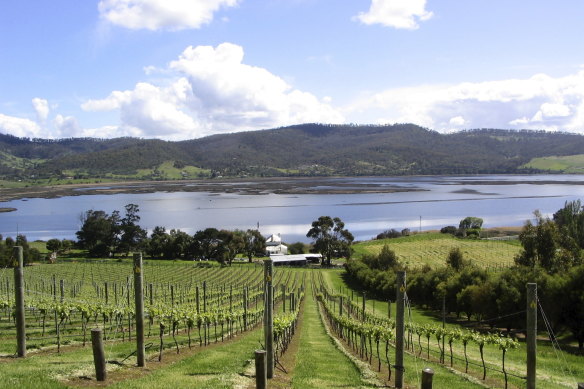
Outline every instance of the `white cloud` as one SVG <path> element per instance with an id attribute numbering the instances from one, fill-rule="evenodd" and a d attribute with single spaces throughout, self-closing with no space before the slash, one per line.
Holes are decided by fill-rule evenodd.
<path id="1" fill-rule="evenodd" d="M 214 133 L 258 129 L 308 122 L 342 122 L 344 117 L 325 101 L 321 101 L 312 94 L 294 89 L 282 79 L 263 68 L 251 66 L 243 63 L 244 52 L 242 47 L 227 42 L 215 47 L 207 46 L 187 47 L 178 59 L 170 63 L 167 70 L 176 77 L 167 80 L 167 86 L 157 86 L 146 82 L 138 83 L 133 90 L 114 91 L 105 99 L 88 101 L 81 105 L 83 109 L 93 111 L 120 110 L 121 128 L 133 128 L 140 131 L 140 136 L 157 137 L 168 139 L 182 139 L 198 137 Z"/>
<path id="2" fill-rule="evenodd" d="M 367 25 L 377 24 L 381 24 L 388 27 L 393 27 L 399 29 L 409 29 L 411 30 L 419 28 L 418 21 L 426 21 L 432 17 L 433 13 L 426 10 L 426 0 L 372 0 L 369 11 L 365 13 L 360 13 L 355 18 Z"/>
<path id="3" fill-rule="evenodd" d="M 36 112 L 37 116 L 39 122 L 43 123 L 47 120 L 49 112 L 49 108 L 48 101 L 45 99 L 37 98 L 33 98 L 32 101 L 33 106 Z"/>
<path id="4" fill-rule="evenodd" d="M 58 114 L 53 121 L 55 128 L 59 138 L 78 137 L 80 133 L 80 127 L 75 117 L 71 116 L 65 116 Z"/>
<path id="5" fill-rule="evenodd" d="M 349 121 L 354 116 L 370 117 L 370 121 L 375 121 L 375 117 L 383 117 L 385 122 L 411 122 L 440 131 L 448 131 L 455 125 L 459 126 L 463 124 L 467 128 L 504 128 L 529 129 L 560 130 L 575 132 L 584 132 L 584 69 L 574 74 L 556 79 L 541 73 L 527 79 L 514 79 L 474 83 L 463 83 L 456 85 L 428 85 L 406 88 L 392 89 L 370 95 L 357 101 L 347 108 Z"/>
<path id="6" fill-rule="evenodd" d="M 458 127 L 462 126 L 466 123 L 465 119 L 461 116 L 455 116 L 457 117 L 453 117 L 449 120 L 449 124 L 454 126 L 458 126 Z"/>
<path id="7" fill-rule="evenodd" d="M 14 136 L 21 137 L 41 137 L 42 133 L 41 127 L 35 122 L 31 120 L 25 118 L 21 118 L 10 116 L 5 115 L 0 112 L 0 131 Z"/>
<path id="8" fill-rule="evenodd" d="M 170 30 L 196 29 L 213 21 L 213 14 L 222 7 L 232 7 L 237 5 L 238 0 L 100 0 L 98 7 L 101 18 L 109 22 L 129 29 Z"/>

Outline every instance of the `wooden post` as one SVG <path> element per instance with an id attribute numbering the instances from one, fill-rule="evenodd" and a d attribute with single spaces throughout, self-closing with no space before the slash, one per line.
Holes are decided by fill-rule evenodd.
<path id="1" fill-rule="evenodd" d="M 391 318 L 391 300 L 388 300 L 388 318 Z"/>
<path id="2" fill-rule="evenodd" d="M 273 277 L 273 260 L 269 259 L 264 261 L 264 269 L 265 291 L 266 295 L 265 304 L 265 311 L 266 311 L 264 327 L 264 332 L 266 352 L 266 372 L 267 378 L 273 378 L 274 362 L 273 337 L 273 287 L 272 283 Z"/>
<path id="3" fill-rule="evenodd" d="M 134 281 L 135 303 L 136 336 L 137 346 L 137 367 L 145 367 L 145 356 L 144 333 L 144 310 L 143 287 L 143 268 L 142 253 L 134 253 L 133 257 L 134 261 Z"/>
<path id="4" fill-rule="evenodd" d="M 397 274 L 396 303 L 396 337 L 395 366 L 396 370 L 395 379 L 395 384 L 396 388 L 403 388 L 403 377 L 404 369 L 403 364 L 405 321 L 405 302 L 406 280 L 406 271 L 398 271 Z"/>
<path id="5" fill-rule="evenodd" d="M 267 388 L 266 355 L 266 350 L 255 350 L 255 359 L 256 381 L 256 389 L 263 389 Z"/>
<path id="6" fill-rule="evenodd" d="M 243 290 L 243 308 L 244 312 L 243 319 L 244 331 L 247 331 L 247 320 L 248 300 L 248 291 L 247 287 L 244 287 Z"/>
<path id="7" fill-rule="evenodd" d="M 537 345 L 536 341 L 537 331 L 537 283 L 527 283 L 527 311 L 526 315 L 527 325 L 526 343 L 527 355 L 527 389 L 536 389 L 536 359 Z"/>
<path id="8" fill-rule="evenodd" d="M 432 389 L 432 384 L 434 372 L 431 368 L 426 368 L 422 370 L 422 378 L 421 389 Z"/>
<path id="9" fill-rule="evenodd" d="M 152 307 L 153 303 L 153 284 L 151 283 L 149 283 L 149 298 L 150 304 Z"/>
<path id="10" fill-rule="evenodd" d="M 283 311 L 285 314 L 286 310 L 286 297 L 285 299 L 286 293 L 286 285 L 282 284 L 281 287 L 282 295 L 282 299 Z"/>
<path id="11" fill-rule="evenodd" d="M 195 294 L 196 300 L 196 309 L 198 315 L 200 312 L 200 303 L 199 290 L 199 286 L 196 286 Z"/>
<path id="12" fill-rule="evenodd" d="M 105 291 L 105 303 L 108 304 L 109 295 L 108 294 L 108 282 L 106 282 L 104 283 Z"/>
<path id="13" fill-rule="evenodd" d="M 63 303 L 64 301 L 65 293 L 64 280 L 61 279 L 59 283 L 60 287 L 60 302 Z"/>
<path id="14" fill-rule="evenodd" d="M 341 316 L 342 318 L 343 312 L 343 297 L 341 294 L 339 304 L 339 316 Z"/>
<path id="15" fill-rule="evenodd" d="M 203 312 L 205 312 L 206 314 L 207 308 L 206 289 L 206 281 L 203 281 Z"/>
<path id="16" fill-rule="evenodd" d="M 26 341 L 25 318 L 24 286 L 23 267 L 23 246 L 14 246 L 13 250 L 14 256 L 14 279 L 16 311 L 15 313 L 17 337 L 17 355 L 22 358 L 26 357 Z"/>
<path id="17" fill-rule="evenodd" d="M 131 300 L 130 295 L 130 276 L 127 276 L 126 285 L 126 289 L 127 293 L 126 297 L 127 299 L 126 303 L 129 309 Z M 128 340 L 131 340 L 131 324 L 132 322 L 130 314 L 128 314 Z"/>
<path id="18" fill-rule="evenodd" d="M 107 377 L 105 355 L 103 341 L 102 330 L 99 328 L 95 328 L 91 330 L 91 335 L 93 352 L 95 369 L 96 373 L 96 377 L 97 381 L 105 381 Z"/>
<path id="19" fill-rule="evenodd" d="M 578 389 L 584 389 L 584 383 L 578 383 Z"/>
<path id="20" fill-rule="evenodd" d="M 442 328 L 445 329 L 446 313 L 446 302 L 445 295 L 443 295 L 442 298 Z M 442 349 L 440 359 L 442 364 L 443 363 L 445 362 L 445 337 L 443 334 L 442 339 Z"/>
<path id="21" fill-rule="evenodd" d="M 366 300 L 365 302 L 366 298 L 365 290 L 362 295 L 362 321 L 366 321 Z"/>

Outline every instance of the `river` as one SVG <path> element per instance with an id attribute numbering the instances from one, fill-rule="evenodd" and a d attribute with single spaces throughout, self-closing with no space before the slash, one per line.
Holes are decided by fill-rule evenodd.
<path id="1" fill-rule="evenodd" d="M 150 231 L 156 226 L 179 229 L 190 234 L 208 227 L 223 229 L 246 229 L 259 227 L 264 236 L 279 232 L 285 242 L 310 241 L 304 236 L 310 227 L 311 222 L 324 215 L 341 218 L 358 241 L 368 239 L 389 228 L 401 229 L 408 228 L 413 231 L 435 229 L 450 225 L 458 226 L 459 221 L 466 216 L 483 217 L 485 227 L 519 226 L 533 217 L 533 211 L 537 209 L 548 216 L 564 206 L 565 202 L 584 198 L 584 175 L 537 175 L 511 176 L 489 175 L 481 176 L 322 178 L 314 189 L 324 189 L 328 194 L 274 194 L 187 192 L 166 192 L 102 195 L 81 195 L 50 199 L 34 198 L 3 202 L 0 206 L 17 208 L 14 212 L 0 213 L 0 235 L 13 237 L 18 233 L 26 235 L 29 241 L 56 238 L 75 239 L 75 232 L 81 227 L 80 216 L 89 209 L 111 212 L 118 209 L 123 215 L 124 206 L 130 203 L 139 204 L 141 220 L 139 224 Z M 391 193 L 365 193 L 356 188 L 355 193 L 331 194 L 330 190 L 351 188 L 353 184 L 357 187 L 376 188 L 392 187 L 402 191 Z"/>

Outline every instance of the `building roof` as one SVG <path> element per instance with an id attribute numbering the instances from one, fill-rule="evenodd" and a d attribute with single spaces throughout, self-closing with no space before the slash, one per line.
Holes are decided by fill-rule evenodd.
<path id="1" fill-rule="evenodd" d="M 272 255 L 271 254 L 270 259 L 272 259 L 274 263 L 281 262 L 301 261 L 305 261 L 309 259 L 310 258 L 322 258 L 321 254 L 296 254 L 294 255 Z"/>

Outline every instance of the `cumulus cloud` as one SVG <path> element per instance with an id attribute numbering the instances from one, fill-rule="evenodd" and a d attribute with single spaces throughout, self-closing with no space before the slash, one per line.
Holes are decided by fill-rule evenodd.
<path id="1" fill-rule="evenodd" d="M 399 29 L 409 29 L 411 30 L 419 28 L 418 22 L 430 19 L 434 14 L 426 10 L 426 0 L 372 0 L 369 11 L 360 13 L 356 17 L 356 19 L 367 25 L 378 24 Z"/>
<path id="2" fill-rule="evenodd" d="M 55 128 L 59 138 L 71 137 L 75 137 L 79 136 L 81 129 L 75 117 L 71 116 L 65 116 L 58 114 L 53 121 Z"/>
<path id="3" fill-rule="evenodd" d="M 474 83 L 463 83 L 455 85 L 429 85 L 407 88 L 392 89 L 370 95 L 357 101 L 347 108 L 348 115 L 367 115 L 380 117 L 385 122 L 413 122 L 440 131 L 456 129 L 485 127 L 500 128 L 559 130 L 575 132 L 584 132 L 584 69 L 574 74 L 558 78 L 553 78 L 544 74 L 538 74 L 526 79 L 514 79 Z"/>
<path id="4" fill-rule="evenodd" d="M 21 137 L 40 137 L 42 132 L 42 128 L 36 122 L 29 119 L 10 116 L 0 113 L 0 131 L 14 136 Z"/>
<path id="5" fill-rule="evenodd" d="M 238 0 L 101 0 L 98 4 L 99 13 L 101 18 L 112 24 L 130 29 L 169 30 L 197 29 L 212 21 L 214 13 L 222 7 L 232 7 L 237 5 Z"/>
<path id="6" fill-rule="evenodd" d="M 266 128 L 306 122 L 343 122 L 343 116 L 326 102 L 320 100 L 310 93 L 294 89 L 281 78 L 260 67 L 251 66 L 243 63 L 244 51 L 242 47 L 231 43 L 223 43 L 216 47 L 206 46 L 189 47 L 175 60 L 168 65 L 168 72 L 174 76 L 164 87 L 145 82 L 138 83 L 133 90 L 115 91 L 104 99 L 86 101 L 81 108 L 90 111 L 120 110 L 121 128 L 133 128 L 141 131 L 141 136 L 160 137 L 167 139 L 181 139 L 198 137 L 214 133 Z"/>
<path id="7" fill-rule="evenodd" d="M 45 99 L 37 98 L 33 98 L 32 101 L 33 106 L 36 112 L 37 117 L 39 122 L 43 123 L 47 120 L 49 113 L 49 108 L 48 101 Z"/>

